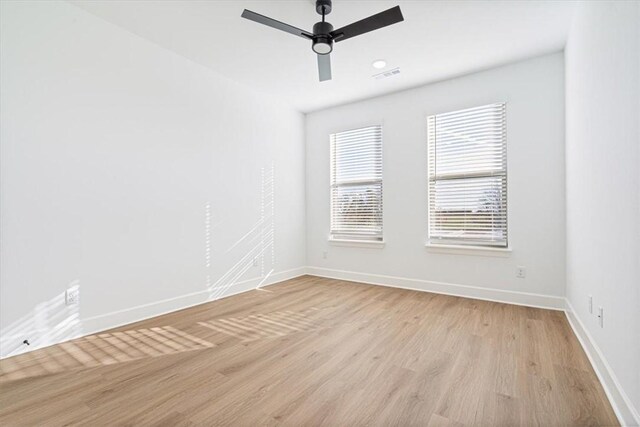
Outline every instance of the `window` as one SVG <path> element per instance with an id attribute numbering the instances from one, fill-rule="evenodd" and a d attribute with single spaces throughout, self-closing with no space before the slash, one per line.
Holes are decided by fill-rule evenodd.
<path id="1" fill-rule="evenodd" d="M 330 233 L 332 239 L 343 240 L 382 241 L 382 126 L 371 126 L 363 128 L 336 133 L 330 136 L 331 185 L 331 218 Z"/>
<path id="2" fill-rule="evenodd" d="M 429 213 L 428 228 L 430 244 L 442 244 L 507 247 L 507 174 L 506 151 L 506 104 L 497 103 L 428 117 L 428 197 Z"/>

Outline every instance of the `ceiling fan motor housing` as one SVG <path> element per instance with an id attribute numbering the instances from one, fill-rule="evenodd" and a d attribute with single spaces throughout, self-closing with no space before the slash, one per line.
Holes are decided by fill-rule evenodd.
<path id="1" fill-rule="evenodd" d="M 313 51 L 320 55 L 329 54 L 332 50 L 333 44 L 333 40 L 330 34 L 333 30 L 333 26 L 327 22 L 317 22 L 313 27 L 313 40 L 312 47 Z"/>

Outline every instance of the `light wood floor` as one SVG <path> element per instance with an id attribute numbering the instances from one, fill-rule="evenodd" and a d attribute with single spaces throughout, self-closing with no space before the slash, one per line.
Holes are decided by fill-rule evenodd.
<path id="1" fill-rule="evenodd" d="M 0 361 L 0 425 L 130 425 L 355 426 L 359 425 L 402 426 L 618 425 L 616 418 L 587 359 L 564 316 L 559 312 L 305 276 L 257 291 L 253 291 Z"/>

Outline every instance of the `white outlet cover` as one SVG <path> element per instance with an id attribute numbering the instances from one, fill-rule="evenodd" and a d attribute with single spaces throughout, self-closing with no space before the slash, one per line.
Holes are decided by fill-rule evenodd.
<path id="1" fill-rule="evenodd" d="M 76 285 L 67 289 L 65 293 L 65 301 L 66 305 L 73 305 L 78 303 L 79 301 L 79 286 Z"/>
<path id="2" fill-rule="evenodd" d="M 521 266 L 518 266 L 516 269 L 516 277 L 519 278 L 525 278 L 526 276 L 526 268 Z"/>

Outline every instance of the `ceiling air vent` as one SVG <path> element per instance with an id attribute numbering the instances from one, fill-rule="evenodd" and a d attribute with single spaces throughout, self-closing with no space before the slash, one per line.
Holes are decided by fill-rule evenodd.
<path id="1" fill-rule="evenodd" d="M 384 79 L 396 75 L 400 73 L 400 71 L 399 67 L 397 67 L 390 70 L 385 71 L 377 74 L 372 75 L 376 79 Z"/>

